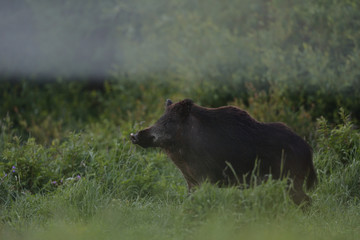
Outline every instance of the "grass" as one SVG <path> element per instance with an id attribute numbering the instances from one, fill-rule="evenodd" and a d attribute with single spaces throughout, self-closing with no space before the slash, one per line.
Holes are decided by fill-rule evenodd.
<path id="1" fill-rule="evenodd" d="M 357 239 L 360 232 L 360 210 L 358 205 L 340 206 L 330 199 L 322 199 L 313 194 L 314 202 L 313 206 L 308 212 L 304 212 L 290 204 L 281 210 L 268 209 L 255 204 L 251 209 L 238 209 L 234 212 L 234 206 L 240 201 L 235 197 L 240 195 L 233 189 L 221 190 L 208 185 L 199 189 L 194 198 L 206 200 L 208 195 L 213 195 L 212 203 L 208 206 L 188 198 L 182 201 L 148 198 L 129 201 L 130 200 L 113 199 L 105 206 L 100 201 L 96 201 L 96 213 L 91 217 L 85 217 L 82 213 L 80 219 L 78 213 L 83 212 L 82 208 L 73 209 L 70 203 L 62 203 L 61 196 L 54 196 L 49 199 L 42 199 L 42 204 L 35 209 L 37 213 L 23 220 L 26 224 L 18 222 L 16 227 L 2 224 L 1 239 L 235 239 Z M 40 218 L 45 212 L 51 213 L 46 222 Z M 280 203 L 273 202 L 273 206 L 280 206 Z M 32 206 L 25 205 L 27 212 Z M 253 190 L 249 190 L 250 194 L 256 195 Z M 37 199 L 31 200 L 36 205 Z M 60 208 L 61 203 L 66 205 Z M 94 187 L 91 191 L 96 191 Z"/>
<path id="2" fill-rule="evenodd" d="M 345 114 L 341 113 L 344 122 L 332 128 L 324 119 L 319 119 L 315 142 L 314 163 L 318 172 L 319 182 L 315 189 L 308 192 L 313 200 L 311 207 L 305 211 L 294 205 L 287 193 L 286 181 L 278 181 L 270 180 L 264 184 L 241 190 L 234 188 L 219 188 L 205 183 L 188 197 L 186 184 L 180 173 L 160 150 L 146 150 L 133 146 L 126 138 L 132 127 L 124 124 L 122 129 L 112 123 L 90 124 L 84 131 L 76 133 L 68 133 L 66 138 L 55 140 L 49 145 L 40 144 L 33 138 L 21 140 L 20 136 L 10 128 L 9 120 L 3 121 L 1 127 L 1 203 L 0 239 L 18 240 L 58 239 L 223 239 L 357 239 L 360 234 L 360 168 L 359 133 Z"/>

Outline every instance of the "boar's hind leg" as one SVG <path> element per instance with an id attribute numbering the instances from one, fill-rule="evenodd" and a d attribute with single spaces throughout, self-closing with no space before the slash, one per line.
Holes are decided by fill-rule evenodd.
<path id="1" fill-rule="evenodd" d="M 290 189 L 290 196 L 291 198 L 297 206 L 298 205 L 303 204 L 304 207 L 309 206 L 311 203 L 311 199 L 308 195 L 307 196 L 303 190 L 302 186 L 303 185 L 295 182 L 293 188 Z"/>
<path id="2" fill-rule="evenodd" d="M 194 187 L 198 185 L 191 177 L 184 175 L 186 176 L 184 176 L 187 183 L 188 190 L 188 194 L 190 194 L 194 189 Z"/>

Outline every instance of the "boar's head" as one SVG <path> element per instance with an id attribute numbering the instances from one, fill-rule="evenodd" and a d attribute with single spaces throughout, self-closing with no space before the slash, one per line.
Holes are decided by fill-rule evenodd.
<path id="1" fill-rule="evenodd" d="M 186 99 L 180 102 L 176 103 L 172 103 L 172 101 L 168 99 L 165 105 L 165 112 L 155 124 L 136 133 L 131 133 L 130 138 L 133 143 L 145 148 L 150 147 L 156 147 L 167 148 L 175 145 L 178 140 L 179 142 L 179 137 L 183 134 L 184 126 L 189 115 L 193 104 L 192 100 Z"/>

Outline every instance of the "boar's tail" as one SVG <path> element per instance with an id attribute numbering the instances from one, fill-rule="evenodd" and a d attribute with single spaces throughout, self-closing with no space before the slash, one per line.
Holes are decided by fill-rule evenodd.
<path id="1" fill-rule="evenodd" d="M 314 167 L 313 160 L 313 152 L 312 148 L 308 145 L 306 144 L 309 150 L 310 151 L 304 151 L 305 156 L 304 157 L 307 167 L 306 186 L 305 186 L 307 190 L 313 189 L 315 185 L 316 185 L 318 181 L 316 172 Z"/>
<path id="2" fill-rule="evenodd" d="M 306 185 L 306 189 L 309 190 L 313 188 L 316 184 L 318 180 L 317 179 L 317 175 L 313 166 L 311 166 L 309 170 L 309 172 L 307 178 Z"/>

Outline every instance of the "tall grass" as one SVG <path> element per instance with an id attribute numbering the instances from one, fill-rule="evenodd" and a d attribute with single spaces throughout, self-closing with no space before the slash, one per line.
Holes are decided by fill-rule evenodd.
<path id="1" fill-rule="evenodd" d="M 343 123 L 333 127 L 323 119 L 318 120 L 314 161 L 319 177 L 319 183 L 313 191 L 308 193 L 312 199 L 312 205 L 306 210 L 299 209 L 289 198 L 287 182 L 270 180 L 263 184 L 244 189 L 230 188 L 219 188 L 206 183 L 201 186 L 191 195 L 187 194 L 186 185 L 179 172 L 163 153 L 157 150 L 145 150 L 132 146 L 124 136 L 132 129 L 123 129 L 109 123 L 90 125 L 82 132 L 69 134 L 67 138 L 48 146 L 39 145 L 31 138 L 23 142 L 19 141 L 15 132 L 8 128 L 11 124 L 2 121 L 1 139 L 6 140 L 2 145 L 1 160 L 1 214 L 0 239 L 190 239 L 232 239 L 236 238 L 269 239 L 357 239 L 360 233 L 359 174 L 360 170 L 359 141 L 359 132 L 353 126 L 349 117 L 341 111 Z M 36 184 L 28 184 L 33 176 L 41 180 Z M 30 170 L 34 160 L 37 165 Z M 13 172 L 12 165 L 17 166 Z"/>

